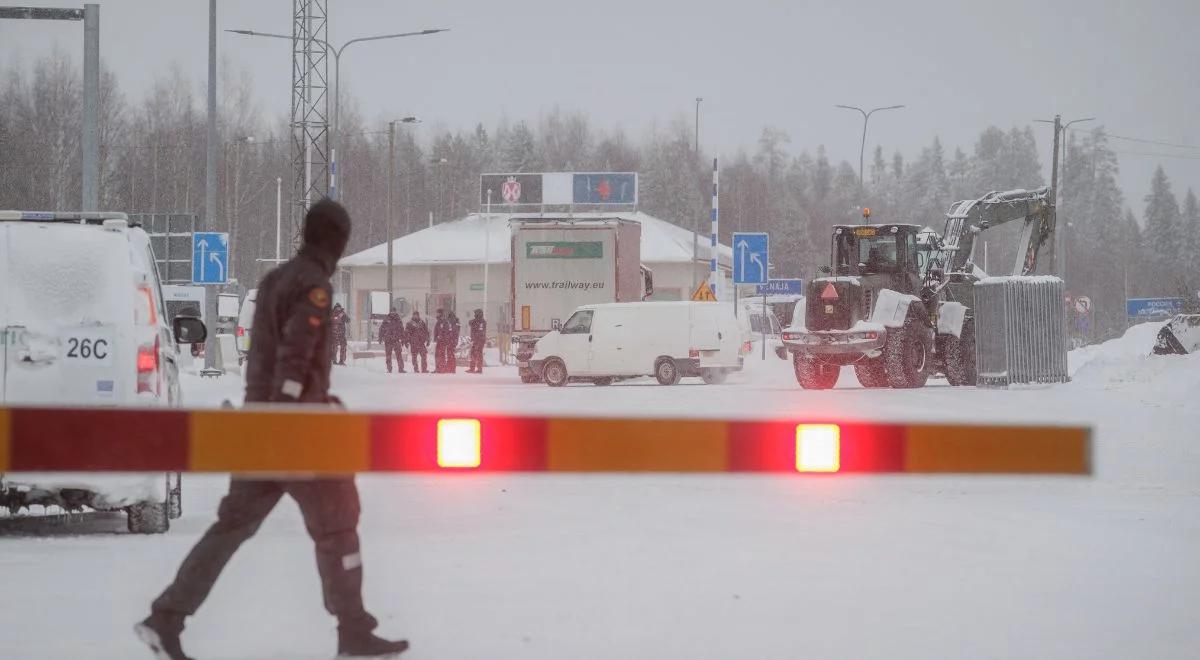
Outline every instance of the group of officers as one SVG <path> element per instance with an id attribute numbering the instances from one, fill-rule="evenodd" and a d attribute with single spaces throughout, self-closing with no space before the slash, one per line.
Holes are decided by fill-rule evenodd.
<path id="1" fill-rule="evenodd" d="M 379 339 L 384 346 L 387 371 L 391 374 L 394 355 L 399 373 L 406 373 L 402 350 L 406 345 L 411 356 L 413 373 L 429 373 L 427 358 L 430 342 L 434 345 L 434 373 L 456 373 L 456 354 L 462 330 L 460 321 L 453 310 L 438 309 L 432 333 L 424 319 L 415 310 L 407 325 L 397 311 L 392 311 L 382 323 L 379 329 Z M 468 325 L 470 344 L 468 373 L 482 374 L 484 351 L 487 329 L 482 309 L 476 309 Z"/>

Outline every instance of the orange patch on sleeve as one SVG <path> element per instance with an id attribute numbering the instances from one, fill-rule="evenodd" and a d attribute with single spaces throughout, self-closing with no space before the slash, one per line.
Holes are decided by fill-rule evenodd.
<path id="1" fill-rule="evenodd" d="M 310 326 L 316 328 L 322 326 L 322 321 L 319 317 L 315 316 L 310 316 L 308 320 Z"/>
<path id="2" fill-rule="evenodd" d="M 325 289 L 320 287 L 311 289 L 308 295 L 310 301 L 318 308 L 324 308 L 328 306 L 329 302 L 329 296 Z"/>

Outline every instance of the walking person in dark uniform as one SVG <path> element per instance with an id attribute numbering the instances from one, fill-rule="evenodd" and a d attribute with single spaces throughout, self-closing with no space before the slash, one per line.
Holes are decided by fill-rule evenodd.
<path id="1" fill-rule="evenodd" d="M 482 374 L 483 364 L 483 353 L 486 343 L 486 334 L 487 326 L 482 309 L 475 309 L 473 318 L 469 322 L 469 334 L 471 342 L 470 353 L 470 363 L 467 372 L 471 373 Z"/>
<path id="2" fill-rule="evenodd" d="M 447 336 L 445 362 L 447 373 L 456 373 L 457 367 L 457 349 L 461 334 L 461 325 L 457 316 L 453 310 L 449 310 L 447 318 Z"/>
<path id="3" fill-rule="evenodd" d="M 334 359 L 337 365 L 345 365 L 346 362 L 348 342 L 347 342 L 349 318 L 341 304 L 335 304 L 333 308 L 332 317 L 332 335 L 335 351 Z"/>
<path id="4" fill-rule="evenodd" d="M 338 619 L 338 658 L 389 658 L 407 649 L 407 641 L 385 641 L 372 633 L 378 622 L 365 610 L 361 596 L 363 574 L 357 527 L 360 511 L 358 494 L 353 477 L 278 479 L 234 478 L 218 509 L 217 519 L 183 561 L 172 584 L 152 603 L 150 616 L 134 628 L 159 660 L 187 660 L 179 642 L 185 618 L 195 613 L 207 597 L 223 568 L 241 544 L 251 537 L 285 493 L 298 503 L 308 533 L 313 539 L 326 609 Z M 342 206 L 326 198 L 312 206 L 305 217 L 302 248 L 295 257 L 267 274 L 259 284 L 247 370 L 245 399 L 248 404 L 282 404 L 339 405 L 341 401 L 329 394 L 331 341 L 330 278 L 350 235 L 350 218 Z"/>
<path id="5" fill-rule="evenodd" d="M 444 309 L 438 309 L 436 313 L 436 318 L 433 331 L 433 339 L 435 347 L 435 366 L 434 373 L 447 373 L 447 368 L 445 358 L 445 350 L 447 346 L 449 323 L 446 317 Z"/>
<path id="6" fill-rule="evenodd" d="M 415 373 L 428 373 L 427 356 L 430 339 L 429 328 L 418 312 L 414 310 L 412 317 L 407 326 L 407 339 L 411 355 L 413 371 Z M 418 356 L 420 360 L 420 367 L 418 371 Z"/>
<path id="7" fill-rule="evenodd" d="M 383 343 L 385 348 L 385 360 L 388 373 L 392 373 L 392 357 L 395 356 L 399 373 L 406 373 L 402 352 L 402 348 L 406 334 L 404 322 L 396 311 L 392 311 L 381 324 L 379 331 L 380 339 Z"/>
<path id="8" fill-rule="evenodd" d="M 468 324 L 470 342 L 470 357 L 468 373 L 482 373 L 483 363 L 483 352 L 486 345 L 487 327 L 482 308 L 473 311 L 473 317 Z"/>

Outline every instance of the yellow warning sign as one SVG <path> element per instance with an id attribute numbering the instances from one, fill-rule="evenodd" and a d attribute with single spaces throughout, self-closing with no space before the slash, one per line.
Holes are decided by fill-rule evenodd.
<path id="1" fill-rule="evenodd" d="M 697 289 L 693 294 L 691 298 L 692 301 L 709 301 L 716 302 L 717 300 L 707 281 L 701 283 Z"/>

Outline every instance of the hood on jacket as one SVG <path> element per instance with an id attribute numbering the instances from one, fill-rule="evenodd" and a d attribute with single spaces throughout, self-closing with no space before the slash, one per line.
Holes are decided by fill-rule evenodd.
<path id="1" fill-rule="evenodd" d="M 305 217 L 303 229 L 303 243 L 300 252 L 316 259 L 324 268 L 327 274 L 332 276 L 349 240 L 351 229 L 351 222 L 348 212 L 338 202 L 325 198 L 310 207 Z"/>
<path id="2" fill-rule="evenodd" d="M 396 312 L 390 312 L 387 318 L 392 321 L 394 322 L 396 321 L 400 321 L 401 319 L 400 315 Z"/>

